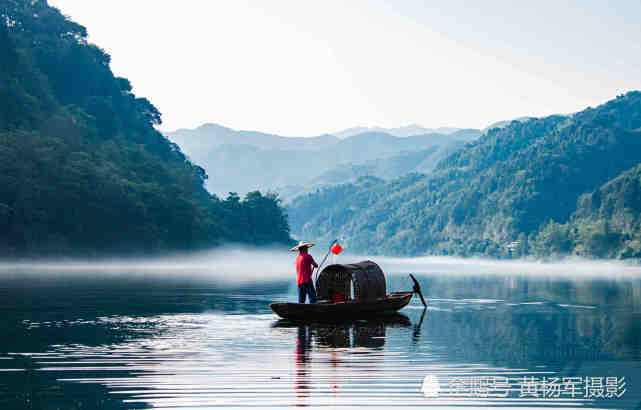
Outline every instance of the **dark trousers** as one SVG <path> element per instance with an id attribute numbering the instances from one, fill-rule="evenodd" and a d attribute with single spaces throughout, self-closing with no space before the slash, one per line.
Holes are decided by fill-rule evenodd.
<path id="1" fill-rule="evenodd" d="M 308 294 L 309 296 L 310 303 L 316 303 L 316 293 L 312 282 L 302 284 L 298 285 L 299 291 L 299 303 L 305 303 L 306 297 Z"/>

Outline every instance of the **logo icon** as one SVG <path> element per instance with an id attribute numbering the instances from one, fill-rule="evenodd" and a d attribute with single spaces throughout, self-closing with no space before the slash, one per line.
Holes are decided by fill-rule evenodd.
<path id="1" fill-rule="evenodd" d="M 425 397 L 434 398 L 439 397 L 440 387 L 439 381 L 435 375 L 428 375 L 424 378 L 421 390 Z"/>

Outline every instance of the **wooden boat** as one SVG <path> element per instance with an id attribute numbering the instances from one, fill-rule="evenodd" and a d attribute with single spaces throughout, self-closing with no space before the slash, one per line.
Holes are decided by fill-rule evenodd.
<path id="1" fill-rule="evenodd" d="M 378 265 L 371 261 L 365 261 L 355 264 L 336 264 L 327 266 L 319 275 L 316 284 L 316 288 L 318 299 L 317 303 L 312 304 L 290 303 L 284 302 L 270 304 L 270 308 L 278 315 L 283 318 L 295 321 L 324 322 L 335 322 L 365 318 L 396 312 L 409 304 L 414 293 L 418 293 L 425 306 L 426 304 L 420 290 L 420 286 L 414 277 L 410 275 L 415 284 L 413 291 L 386 293 L 386 284 L 384 274 Z M 352 288 L 354 294 L 352 298 Z"/>

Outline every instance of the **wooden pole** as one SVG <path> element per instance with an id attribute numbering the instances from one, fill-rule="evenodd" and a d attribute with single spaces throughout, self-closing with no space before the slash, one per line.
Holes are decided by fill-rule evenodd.
<path id="1" fill-rule="evenodd" d="M 416 292 L 419 296 L 425 308 L 426 306 L 427 308 L 427 304 L 423 296 L 420 285 L 416 278 L 411 274 L 409 274 L 410 277 L 414 283 L 413 290 L 415 294 Z"/>
<path id="2" fill-rule="evenodd" d="M 331 251 L 332 246 L 337 242 L 337 239 L 336 239 L 330 243 L 328 251 L 323 260 L 318 266 L 316 269 L 316 275 L 315 273 L 314 283 L 316 283 L 317 279 L 318 273 L 320 270 L 320 269 L 325 262 L 328 256 Z"/>

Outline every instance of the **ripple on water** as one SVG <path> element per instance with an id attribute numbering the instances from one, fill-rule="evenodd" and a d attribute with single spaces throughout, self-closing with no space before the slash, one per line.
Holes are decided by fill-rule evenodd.
<path id="1" fill-rule="evenodd" d="M 292 406 L 308 404 L 318 406 L 395 406 L 508 404 L 520 406 L 538 403 L 532 400 L 519 401 L 491 398 L 452 397 L 448 400 L 428 398 L 421 392 L 422 381 L 428 374 L 440 380 L 486 376 L 517 377 L 550 375 L 552 371 L 490 366 L 484 363 L 448 363 L 427 344 L 412 343 L 412 323 L 404 320 L 398 323 L 360 323 L 334 326 L 309 326 L 279 325 L 272 314 L 247 315 L 183 314 L 148 317 L 100 317 L 93 324 L 97 326 L 128 327 L 130 339 L 117 344 L 93 346 L 75 344 L 51 346 L 49 351 L 31 356 L 39 371 L 54 374 L 59 382 L 104 385 L 113 397 L 122 397 L 123 402 L 130 405 L 145 404 L 160 408 L 186 408 L 204 406 Z M 66 324 L 70 326 L 88 324 L 84 321 Z"/>
<path id="2" fill-rule="evenodd" d="M 539 293 L 531 283 L 519 298 L 493 284 L 458 295 L 446 288 L 430 290 L 442 297 L 430 297 L 427 311 L 415 299 L 399 316 L 377 321 L 363 321 L 331 326 L 316 325 L 298 326 L 279 319 L 266 308 L 268 297 L 242 292 L 224 296 L 233 302 L 223 312 L 204 309 L 194 313 L 143 314 L 106 312 L 97 308 L 97 315 L 79 313 L 77 317 L 32 317 L 17 321 L 19 331 L 30 337 L 43 337 L 54 341 L 39 351 L 7 353 L 0 356 L 0 374 L 24 374 L 25 380 L 47 380 L 43 395 L 66 388 L 100 386 L 100 393 L 129 408 L 151 406 L 159 408 L 330 406 L 371 406 L 390 407 L 452 406 L 555 407 L 573 408 L 594 407 L 605 403 L 580 399 L 551 401 L 522 395 L 520 379 L 580 376 L 605 376 L 641 374 L 633 324 L 640 318 L 622 315 L 621 305 L 606 311 L 598 293 L 581 298 L 555 297 L 556 286 L 547 286 Z M 483 382 L 501 380 L 509 398 L 483 393 Z M 435 398 L 420 390 L 427 376 L 433 393 L 436 382 L 439 390 Z M 639 389 L 634 387 L 623 406 L 638 402 Z M 204 290 L 196 299 L 222 297 L 216 292 Z M 9 385 L 9 376 L 0 376 L 0 384 Z M 518 288 L 511 278 L 507 285 Z"/>

